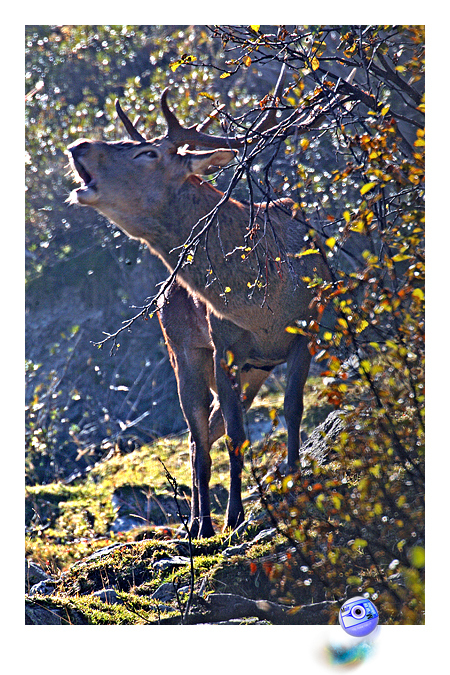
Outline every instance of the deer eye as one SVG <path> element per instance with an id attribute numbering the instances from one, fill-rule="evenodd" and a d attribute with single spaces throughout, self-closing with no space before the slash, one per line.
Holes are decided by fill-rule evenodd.
<path id="1" fill-rule="evenodd" d="M 155 159 L 159 157 L 159 154 L 155 149 L 151 148 L 144 148 L 143 150 L 137 153 L 134 157 L 135 160 L 139 157 L 147 157 L 151 159 Z"/>

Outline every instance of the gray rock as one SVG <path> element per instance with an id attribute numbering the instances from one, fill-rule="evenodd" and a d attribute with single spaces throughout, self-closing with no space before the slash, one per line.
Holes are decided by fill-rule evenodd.
<path id="1" fill-rule="evenodd" d="M 67 609 L 57 608 L 45 608 L 40 602 L 36 603 L 30 599 L 26 599 L 25 606 L 25 625 L 85 625 L 89 623 L 87 619 L 78 611 L 71 609 L 69 614 Z"/>
<path id="2" fill-rule="evenodd" d="M 236 555 L 243 554 L 249 548 L 249 544 L 244 542 L 245 543 L 239 544 L 241 545 L 232 546 L 227 548 L 223 551 L 223 555 L 226 557 L 230 557 Z"/>
<path id="3" fill-rule="evenodd" d="M 156 561 L 152 564 L 152 567 L 157 570 L 162 570 L 167 569 L 171 567 L 185 565 L 190 563 L 190 558 L 183 556 L 171 556 L 173 557 L 163 559 Z"/>
<path id="4" fill-rule="evenodd" d="M 103 602 L 107 604 L 123 604 L 123 602 L 117 595 L 116 591 L 110 588 L 108 589 L 104 589 L 94 592 L 92 596 L 99 598 Z"/>
<path id="5" fill-rule="evenodd" d="M 167 582 L 158 587 L 158 589 L 151 595 L 151 599 L 159 600 L 163 602 L 170 601 L 176 597 L 176 591 L 173 582 Z"/>
<path id="6" fill-rule="evenodd" d="M 133 541 L 128 543 L 121 543 L 111 544 L 96 551 L 92 554 L 80 562 L 75 564 L 79 565 L 83 565 L 92 560 L 104 557 L 110 555 L 110 553 L 117 549 L 124 549 L 134 545 Z"/>
<path id="7" fill-rule="evenodd" d="M 343 411 L 335 410 L 328 415 L 324 422 L 314 429 L 306 441 L 302 445 L 300 451 L 301 467 L 307 467 L 310 463 L 310 458 L 312 458 L 320 464 L 330 460 L 330 450 L 344 429 L 344 425 L 343 421 L 344 415 Z"/>
<path id="8" fill-rule="evenodd" d="M 25 559 L 25 592 L 29 593 L 32 587 L 42 581 L 51 581 L 52 579 L 41 567 L 32 561 Z"/>
<path id="9" fill-rule="evenodd" d="M 276 528 L 269 528 L 264 530 L 263 530 L 257 534 L 254 538 L 251 543 L 252 544 L 259 542 L 267 541 L 273 539 L 276 533 Z"/>
<path id="10" fill-rule="evenodd" d="M 29 592 L 29 596 L 38 595 L 51 595 L 55 591 L 56 583 L 54 580 L 48 579 L 47 580 L 43 580 L 36 584 L 32 586 Z"/>
<path id="11" fill-rule="evenodd" d="M 26 603 L 25 614 L 25 625 L 62 625 L 63 620 L 59 613 L 37 605 Z"/>

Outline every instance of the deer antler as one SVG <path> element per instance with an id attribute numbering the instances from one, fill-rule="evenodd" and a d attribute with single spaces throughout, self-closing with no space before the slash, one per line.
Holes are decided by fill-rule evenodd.
<path id="1" fill-rule="evenodd" d="M 115 102 L 115 107 L 118 115 L 125 127 L 129 135 L 132 139 L 137 141 L 146 143 L 147 139 L 139 133 L 125 113 L 121 108 L 118 98 Z"/>
<path id="2" fill-rule="evenodd" d="M 255 135 L 271 129 L 276 124 L 276 105 L 282 94 L 284 85 L 286 64 L 283 63 L 274 91 L 273 98 L 274 104 L 263 117 L 245 136 L 231 137 L 210 136 L 203 131 L 211 122 L 217 111 L 201 124 L 188 127 L 183 127 L 168 106 L 167 99 L 169 88 L 165 89 L 161 96 L 161 107 L 168 126 L 166 138 L 177 147 L 188 144 L 192 149 L 198 146 L 216 149 L 225 148 L 240 149 L 252 141 Z M 318 126 L 323 120 L 328 112 L 332 110 L 338 101 L 342 101 L 342 96 L 338 96 L 322 108 L 317 109 L 317 104 L 312 106 L 305 119 L 300 122 L 290 122 L 282 137 L 285 138 L 294 132 L 303 133 Z M 117 98 L 115 104 L 116 110 L 128 133 L 132 139 L 141 142 L 147 142 L 146 138 L 140 134 L 122 109 Z M 355 68 L 344 82 L 349 85 L 352 81 L 356 70 Z M 307 111 L 304 109 L 296 111 L 296 117 Z M 340 88 L 338 83 L 336 91 Z"/>

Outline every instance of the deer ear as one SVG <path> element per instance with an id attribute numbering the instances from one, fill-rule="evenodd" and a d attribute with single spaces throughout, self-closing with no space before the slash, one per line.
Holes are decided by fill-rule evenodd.
<path id="1" fill-rule="evenodd" d="M 212 167 L 222 167 L 226 165 L 235 158 L 237 151 L 228 149 L 218 149 L 220 150 L 208 151 L 189 152 L 190 158 L 190 167 L 193 174 L 207 174 Z"/>

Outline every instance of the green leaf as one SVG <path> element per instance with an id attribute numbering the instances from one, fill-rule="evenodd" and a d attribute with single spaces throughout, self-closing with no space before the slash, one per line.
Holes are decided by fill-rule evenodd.
<path id="1" fill-rule="evenodd" d="M 357 586 L 359 586 L 362 582 L 362 578 L 357 576 L 349 576 L 347 579 L 347 581 L 348 585 Z"/>
<path id="2" fill-rule="evenodd" d="M 332 496 L 332 501 L 335 508 L 339 511 L 341 507 L 342 500 L 340 495 L 336 494 L 335 494 L 333 495 Z"/>
<path id="3" fill-rule="evenodd" d="M 410 560 L 412 565 L 417 568 L 421 568 L 425 566 L 425 549 L 421 546 L 417 546 L 412 548 L 409 554 Z"/>

